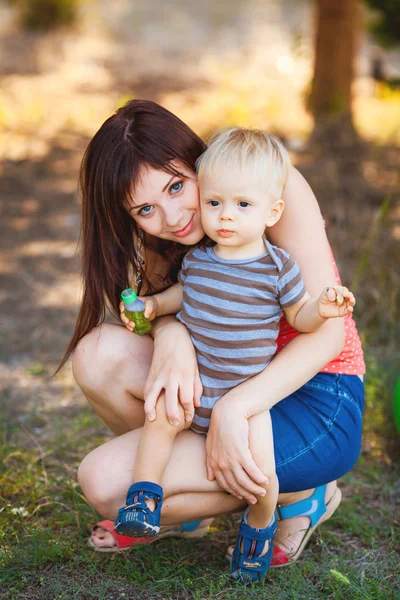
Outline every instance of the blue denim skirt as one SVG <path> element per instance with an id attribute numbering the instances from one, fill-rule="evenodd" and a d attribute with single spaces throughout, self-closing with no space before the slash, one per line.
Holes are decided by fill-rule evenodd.
<path id="1" fill-rule="evenodd" d="M 323 373 L 318 373 L 315 377 L 294 393 L 281 401 L 271 409 L 271 415 L 274 438 L 276 468 L 281 492 L 293 492 L 313 488 L 339 478 L 348 472 L 356 463 L 361 449 L 362 417 L 364 402 L 364 384 L 358 376 Z"/>

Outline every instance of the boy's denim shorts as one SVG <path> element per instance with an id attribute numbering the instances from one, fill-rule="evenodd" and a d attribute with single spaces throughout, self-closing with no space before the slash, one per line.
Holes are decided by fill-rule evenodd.
<path id="1" fill-rule="evenodd" d="M 362 380 L 357 375 L 345 375 L 325 373 L 318 373 L 315 377 L 294 393 L 281 401 L 270 410 L 274 439 L 276 469 L 281 493 L 292 492 L 313 488 L 337 479 L 347 473 L 356 463 L 361 449 L 362 417 L 364 402 L 364 386 Z"/>

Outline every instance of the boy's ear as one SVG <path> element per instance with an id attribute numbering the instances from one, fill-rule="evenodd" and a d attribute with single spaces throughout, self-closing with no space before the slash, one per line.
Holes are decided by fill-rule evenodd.
<path id="1" fill-rule="evenodd" d="M 273 204 L 270 209 L 266 224 L 267 227 L 270 227 L 276 224 L 279 220 L 281 216 L 284 209 L 284 201 L 281 199 L 277 199 Z"/>

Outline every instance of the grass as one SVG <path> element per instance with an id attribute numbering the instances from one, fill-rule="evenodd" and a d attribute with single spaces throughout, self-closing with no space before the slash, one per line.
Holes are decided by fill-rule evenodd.
<path id="1" fill-rule="evenodd" d="M 233 517 L 216 520 L 208 537 L 194 542 L 170 539 L 120 555 L 97 554 L 87 546 L 88 524 L 96 521 L 98 516 L 87 504 L 76 482 L 76 468 L 81 457 L 104 438 L 104 431 L 90 409 L 84 408 L 69 420 L 69 427 L 65 429 L 65 419 L 58 414 L 45 418 L 34 412 L 24 419 L 6 420 L 10 407 L 5 398 L 0 455 L 3 468 L 0 478 L 0 597 L 6 600 L 38 600 L 77 599 L 81 600 L 152 599 L 202 600 L 210 598 L 229 599 L 274 598 L 278 600 L 327 598 L 331 599 L 394 600 L 400 597 L 400 581 L 398 575 L 400 540 L 400 498 L 399 471 L 393 465 L 383 440 L 391 440 L 394 435 L 389 411 L 394 370 L 388 372 L 388 379 L 378 378 L 379 365 L 374 357 L 368 359 L 372 367 L 366 384 L 367 394 L 365 437 L 367 445 L 356 468 L 341 481 L 344 500 L 338 513 L 317 532 L 298 565 L 273 571 L 262 584 L 244 588 L 230 579 L 224 552 L 227 544 L 234 541 L 237 518 Z M 43 369 L 34 364 L 31 373 L 33 377 L 43 377 Z M 373 445 L 370 441 L 379 437 L 382 443 Z"/>

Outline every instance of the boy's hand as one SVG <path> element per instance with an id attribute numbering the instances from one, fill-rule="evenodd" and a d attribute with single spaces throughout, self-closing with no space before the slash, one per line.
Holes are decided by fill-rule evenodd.
<path id="1" fill-rule="evenodd" d="M 157 316 L 158 304 L 157 300 L 155 296 L 150 296 L 146 297 L 138 296 L 143 301 L 145 305 L 144 316 L 150 320 L 153 320 Z M 120 316 L 121 320 L 129 331 L 133 331 L 135 326 L 134 322 L 128 320 L 128 319 L 125 315 L 125 306 L 122 301 L 119 306 L 120 312 Z"/>
<path id="2" fill-rule="evenodd" d="M 319 313 L 321 317 L 328 318 L 343 317 L 353 312 L 353 308 L 356 302 L 354 295 L 346 287 L 338 286 L 330 287 L 324 289 L 319 298 Z"/>

